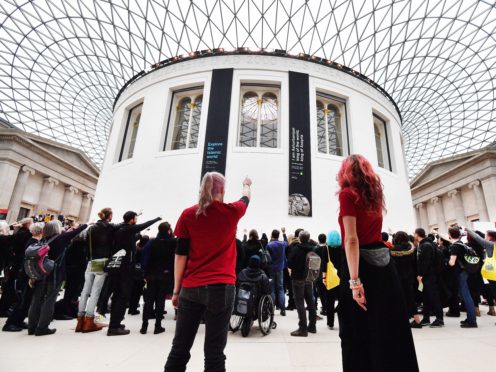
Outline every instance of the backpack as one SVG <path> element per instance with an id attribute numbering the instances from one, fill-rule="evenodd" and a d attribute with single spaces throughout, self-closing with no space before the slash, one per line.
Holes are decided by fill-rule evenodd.
<path id="1" fill-rule="evenodd" d="M 439 249 L 434 243 L 432 244 L 433 250 L 433 261 L 434 269 L 436 273 L 440 273 L 444 270 L 445 266 L 445 258 L 443 253 L 441 249 Z"/>
<path id="2" fill-rule="evenodd" d="M 470 274 L 477 273 L 481 268 L 481 258 L 477 254 L 474 249 L 462 243 L 453 243 L 464 246 L 465 252 L 463 258 L 460 262 L 461 268 Z"/>
<path id="3" fill-rule="evenodd" d="M 236 294 L 235 305 L 234 310 L 235 314 L 243 316 L 250 316 L 253 312 L 253 305 L 255 301 L 256 292 L 254 283 L 248 282 L 241 282 L 238 287 Z"/>
<path id="4" fill-rule="evenodd" d="M 262 247 L 259 251 L 260 262 L 262 270 L 263 269 L 267 269 L 272 263 L 272 259 L 270 254 L 267 249 Z"/>
<path id="5" fill-rule="evenodd" d="M 308 282 L 314 282 L 319 278 L 321 269 L 321 259 L 319 255 L 313 251 L 311 251 L 306 254 L 305 270 L 306 274 L 305 276 L 306 278 L 305 280 Z"/>
<path id="6" fill-rule="evenodd" d="M 31 279 L 39 281 L 44 279 L 54 271 L 56 264 L 56 262 L 48 257 L 50 249 L 49 244 L 59 235 L 56 235 L 47 241 L 41 240 L 30 245 L 28 247 L 25 252 L 24 263 L 24 270 L 27 276 Z"/>

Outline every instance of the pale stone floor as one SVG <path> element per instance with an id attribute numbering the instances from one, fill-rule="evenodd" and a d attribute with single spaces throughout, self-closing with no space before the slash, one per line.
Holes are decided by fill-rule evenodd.
<path id="1" fill-rule="evenodd" d="M 172 310 L 168 302 L 165 324 L 167 332 L 157 336 L 150 332 L 145 336 L 139 333 L 141 316 L 126 316 L 125 324 L 132 331 L 129 336 L 107 337 L 104 332 L 88 334 L 74 334 L 74 321 L 54 321 L 51 326 L 57 328 L 56 335 L 40 337 L 28 336 L 27 332 L 17 333 L 0 332 L 0 372 L 25 372 L 29 371 L 48 372 L 97 372 L 101 371 L 116 372 L 161 372 L 170 347 L 174 330 L 174 322 L 171 316 Z M 235 372 L 253 371 L 260 372 L 300 372 L 341 371 L 340 344 L 337 330 L 328 330 L 325 326 L 325 321 L 318 322 L 318 333 L 307 338 L 292 338 L 289 334 L 297 325 L 297 314 L 293 310 L 287 317 L 276 316 L 278 327 L 272 334 L 263 337 L 256 327 L 248 338 L 242 338 L 239 333 L 229 335 L 227 350 L 227 370 Z M 494 362 L 496 355 L 496 317 L 487 317 L 487 307 L 482 306 L 483 316 L 479 320 L 479 329 L 461 329 L 458 324 L 460 319 L 446 318 L 446 328 L 414 330 L 418 358 L 422 372 L 438 371 L 465 372 L 494 371 Z M 204 326 L 201 326 L 193 349 L 188 371 L 202 371 Z M 1 327 L 6 319 L 0 319 Z"/>

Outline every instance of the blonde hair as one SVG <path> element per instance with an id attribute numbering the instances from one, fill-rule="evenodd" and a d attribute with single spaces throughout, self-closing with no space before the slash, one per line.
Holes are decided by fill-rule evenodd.
<path id="1" fill-rule="evenodd" d="M 112 214 L 113 216 L 113 212 L 111 208 L 103 208 L 98 214 L 99 218 L 102 220 L 107 220 Z"/>
<path id="2" fill-rule="evenodd" d="M 206 209 L 211 205 L 213 201 L 216 196 L 222 193 L 225 185 L 225 177 L 221 174 L 217 172 L 209 172 L 204 175 L 201 183 L 199 196 L 198 209 L 196 213 L 197 216 L 202 215 L 200 214 L 206 215 Z"/>

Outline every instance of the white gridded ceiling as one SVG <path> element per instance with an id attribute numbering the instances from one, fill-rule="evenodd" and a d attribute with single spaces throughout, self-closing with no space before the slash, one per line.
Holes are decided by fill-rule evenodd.
<path id="1" fill-rule="evenodd" d="M 205 0 L 201 1 L 175 0 L 53 0 L 0 0 L 0 117 L 25 130 L 83 149 L 100 166 L 102 162 L 111 124 L 113 102 L 119 89 L 134 75 L 165 59 L 197 50 L 241 47 L 279 49 L 323 57 L 357 70 L 383 87 L 395 100 L 402 114 L 406 156 L 412 178 L 431 160 L 480 148 L 495 140 L 496 10 L 494 2 L 473 0 L 351 1 L 325 0 Z"/>

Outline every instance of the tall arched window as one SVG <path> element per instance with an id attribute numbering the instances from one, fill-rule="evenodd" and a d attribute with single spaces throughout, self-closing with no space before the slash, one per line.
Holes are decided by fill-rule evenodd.
<path id="1" fill-rule="evenodd" d="M 121 151 L 119 155 L 119 161 L 129 159 L 133 157 L 141 116 L 143 104 L 142 103 L 130 109 L 128 112 L 127 120 L 124 135 Z"/>
<path id="2" fill-rule="evenodd" d="M 323 154 L 343 156 L 345 151 L 345 142 L 346 144 L 345 132 L 342 127 L 346 125 L 345 114 L 346 114 L 344 101 L 340 101 L 329 98 L 329 96 L 322 94 L 317 94 L 318 98 L 316 103 L 317 121 L 317 134 L 318 152 Z"/>
<path id="3" fill-rule="evenodd" d="M 377 158 L 379 167 L 387 169 L 392 171 L 390 155 L 389 143 L 387 135 L 387 125 L 385 121 L 381 118 L 374 114 L 373 118 L 374 132 L 376 147 Z"/>
<path id="4" fill-rule="evenodd" d="M 241 108 L 238 145 L 242 147 L 277 148 L 278 144 L 279 112 L 278 88 L 258 87 L 251 87 L 247 92 L 245 89 L 241 99 Z"/>
<path id="5" fill-rule="evenodd" d="M 164 146 L 164 150 L 173 150 L 192 149 L 197 148 L 198 142 L 203 98 L 202 91 L 202 87 L 189 90 L 185 90 L 174 92 L 173 99 L 173 104 L 167 132 L 168 132 Z M 174 123 L 172 129 L 170 123 Z"/>

